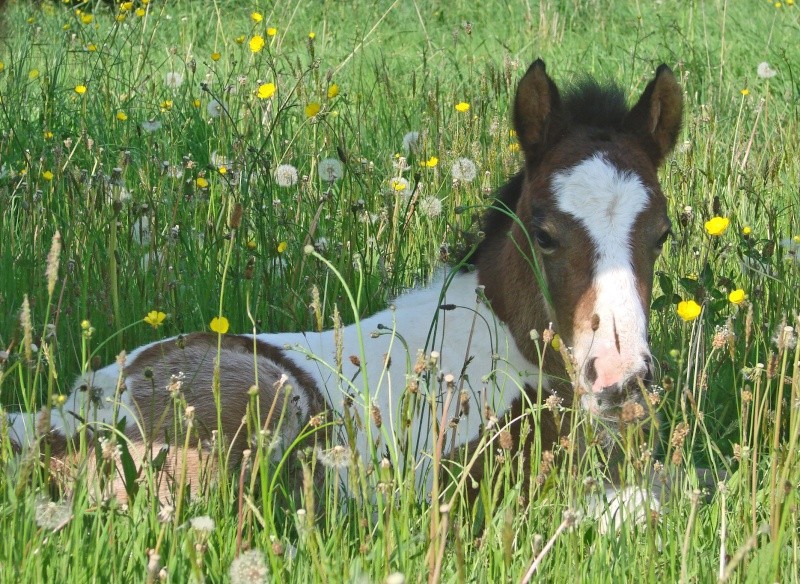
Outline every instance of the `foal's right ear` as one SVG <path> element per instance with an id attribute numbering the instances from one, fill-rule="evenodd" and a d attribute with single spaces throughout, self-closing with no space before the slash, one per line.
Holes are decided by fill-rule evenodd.
<path id="1" fill-rule="evenodd" d="M 557 87 L 547 74 L 545 64 L 541 59 L 537 59 L 529 68 L 519 83 L 515 97 L 513 118 L 515 130 L 522 149 L 528 158 L 537 156 L 548 137 L 548 131 L 555 112 L 559 109 L 560 99 Z"/>

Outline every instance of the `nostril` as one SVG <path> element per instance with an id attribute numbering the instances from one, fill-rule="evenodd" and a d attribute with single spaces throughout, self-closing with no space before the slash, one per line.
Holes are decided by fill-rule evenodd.
<path id="1" fill-rule="evenodd" d="M 593 384 L 597 379 L 598 375 L 596 367 L 597 358 L 595 357 L 589 360 L 586 366 L 586 377 L 589 382 Z"/>

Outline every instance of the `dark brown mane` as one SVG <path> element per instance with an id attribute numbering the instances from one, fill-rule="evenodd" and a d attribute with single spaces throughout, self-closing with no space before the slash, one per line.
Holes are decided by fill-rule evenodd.
<path id="1" fill-rule="evenodd" d="M 590 78 L 583 78 L 570 87 L 561 96 L 562 107 L 558 119 L 554 121 L 553 126 L 561 128 L 558 139 L 562 138 L 578 127 L 586 127 L 598 130 L 596 138 L 603 140 L 603 131 L 622 131 L 624 121 L 630 110 L 624 92 L 618 85 L 611 83 L 601 84 Z M 524 179 L 524 172 L 520 171 L 497 191 L 481 222 L 481 229 L 484 234 L 483 240 L 468 259 L 468 263 L 475 263 L 492 240 L 499 236 L 504 236 L 512 224 L 510 213 L 514 212 L 521 195 Z"/>

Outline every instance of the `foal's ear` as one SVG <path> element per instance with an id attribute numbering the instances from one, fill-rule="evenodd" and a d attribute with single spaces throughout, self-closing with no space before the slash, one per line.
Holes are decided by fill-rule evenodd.
<path id="1" fill-rule="evenodd" d="M 657 68 L 654 79 L 648 84 L 639 100 L 626 117 L 624 124 L 625 130 L 645 138 L 649 153 L 656 166 L 660 165 L 675 145 L 681 128 L 683 105 L 682 91 L 673 73 L 669 67 L 663 64 Z"/>
<path id="2" fill-rule="evenodd" d="M 560 99 L 557 87 L 547 74 L 545 64 L 541 59 L 537 59 L 529 68 L 519 83 L 515 99 L 513 120 L 518 139 L 523 150 L 528 157 L 538 155 L 547 138 L 549 126 L 554 114 L 559 109 Z"/>

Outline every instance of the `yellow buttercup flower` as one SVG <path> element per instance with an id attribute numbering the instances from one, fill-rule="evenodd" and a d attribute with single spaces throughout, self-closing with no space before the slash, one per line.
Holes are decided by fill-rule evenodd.
<path id="1" fill-rule="evenodd" d="M 95 52 L 97 51 L 97 47 L 94 43 L 90 43 L 86 46 L 86 50 L 89 52 Z"/>
<path id="2" fill-rule="evenodd" d="M 192 103 L 193 107 L 198 108 L 201 106 L 201 102 L 200 99 L 196 99 L 198 98 L 194 99 Z"/>
<path id="3" fill-rule="evenodd" d="M 138 8 L 137 8 L 135 12 L 136 16 L 141 18 L 142 17 L 146 14 L 146 10 L 144 8 L 140 7 Z"/>
<path id="4" fill-rule="evenodd" d="M 309 32 L 308 34 L 308 38 L 312 40 L 314 40 L 316 36 L 316 33 L 314 32 Z"/>
<path id="5" fill-rule="evenodd" d="M 39 70 L 34 68 L 30 70 L 28 76 L 29 80 L 33 80 L 37 79 L 40 75 L 40 74 Z"/>
<path id="6" fill-rule="evenodd" d="M 80 85 L 80 84 L 75 86 L 74 91 L 79 95 L 83 95 L 86 93 L 87 89 L 88 88 L 84 85 Z"/>
<path id="7" fill-rule="evenodd" d="M 727 229 L 730 223 L 730 219 L 722 217 L 716 216 L 705 222 L 705 228 L 707 233 L 712 236 L 717 237 L 721 236 Z"/>
<path id="8" fill-rule="evenodd" d="M 288 245 L 286 241 L 282 241 L 278 244 L 277 248 L 277 252 L 280 254 L 284 253 L 288 247 Z"/>
<path id="9" fill-rule="evenodd" d="M 305 106 L 305 113 L 306 117 L 310 118 L 316 115 L 320 112 L 321 108 L 320 104 L 316 102 L 312 102 Z"/>
<path id="10" fill-rule="evenodd" d="M 439 159 L 435 156 L 431 156 L 428 160 L 421 162 L 422 166 L 430 168 L 436 167 L 438 165 Z"/>
<path id="11" fill-rule="evenodd" d="M 222 165 L 218 167 L 218 172 L 222 175 L 223 175 L 227 174 L 228 170 L 226 166 Z"/>
<path id="12" fill-rule="evenodd" d="M 455 109 L 459 112 L 464 113 L 470 110 L 470 104 L 466 102 L 460 102 L 455 105 Z"/>
<path id="13" fill-rule="evenodd" d="M 268 99 L 272 97 L 275 93 L 276 87 L 274 83 L 271 82 L 260 85 L 257 92 L 257 97 L 260 99 Z"/>
<path id="14" fill-rule="evenodd" d="M 144 322 L 156 329 L 163 324 L 166 318 L 166 314 L 164 312 L 153 310 L 148 313 L 144 318 Z"/>
<path id="15" fill-rule="evenodd" d="M 267 28 L 266 32 L 268 36 L 272 37 L 276 36 L 277 32 L 277 28 L 275 27 L 270 27 L 268 28 Z"/>
<path id="16" fill-rule="evenodd" d="M 164 111 L 171 109 L 173 105 L 173 100 L 165 100 L 161 102 L 160 106 L 163 112 Z"/>
<path id="17" fill-rule="evenodd" d="M 206 188 L 209 186 L 209 182 L 203 177 L 198 177 L 195 182 L 196 182 L 197 187 L 201 188 L 202 189 Z"/>
<path id="18" fill-rule="evenodd" d="M 238 44 L 243 44 L 244 41 L 246 37 L 243 35 L 237 37 L 233 40 Z"/>
<path id="19" fill-rule="evenodd" d="M 253 22 L 258 23 L 262 22 L 264 16 L 260 13 L 255 11 L 251 13 L 250 17 Z"/>
<path id="20" fill-rule="evenodd" d="M 228 319 L 222 316 L 218 316 L 213 318 L 210 323 L 210 327 L 212 331 L 221 334 L 225 334 L 229 329 L 229 323 Z"/>
<path id="21" fill-rule="evenodd" d="M 125 12 L 129 11 L 133 9 L 133 4 L 135 4 L 131 1 L 125 1 L 127 2 L 122 2 L 120 5 L 120 10 L 124 12 Z"/>
<path id="22" fill-rule="evenodd" d="M 265 42 L 263 37 L 259 35 L 255 35 L 250 39 L 249 43 L 249 47 L 252 53 L 257 53 L 262 50 L 265 45 Z"/>
<path id="23" fill-rule="evenodd" d="M 702 308 L 698 303 L 693 300 L 679 302 L 676 309 L 679 317 L 683 320 L 687 322 L 694 320 L 700 315 Z"/>
<path id="24" fill-rule="evenodd" d="M 752 232 L 752 231 L 751 227 L 747 226 L 745 226 L 742 230 L 742 234 L 746 236 L 750 235 Z"/>
<path id="25" fill-rule="evenodd" d="M 213 52 L 210 57 L 214 62 L 219 61 L 221 57 L 221 53 L 217 52 Z"/>
<path id="26" fill-rule="evenodd" d="M 54 176 L 54 175 L 51 171 L 47 170 L 42 173 L 42 178 L 48 182 L 53 180 Z"/>
<path id="27" fill-rule="evenodd" d="M 128 117 L 126 113 L 125 112 L 120 110 L 116 114 L 116 119 L 119 121 L 127 121 Z"/>
<path id="28" fill-rule="evenodd" d="M 736 289 L 731 291 L 728 296 L 728 300 L 733 304 L 738 305 L 742 304 L 746 298 L 746 295 L 743 289 Z"/>
<path id="29" fill-rule="evenodd" d="M 741 95 L 746 96 L 750 93 L 748 88 L 744 88 L 740 90 Z"/>
<path id="30" fill-rule="evenodd" d="M 81 22 L 86 25 L 92 23 L 93 19 L 93 14 L 83 13 L 80 16 L 80 18 Z"/>
<path id="31" fill-rule="evenodd" d="M 332 99 L 339 95 L 339 88 L 337 84 L 333 83 L 328 87 L 327 92 L 327 98 Z"/>

